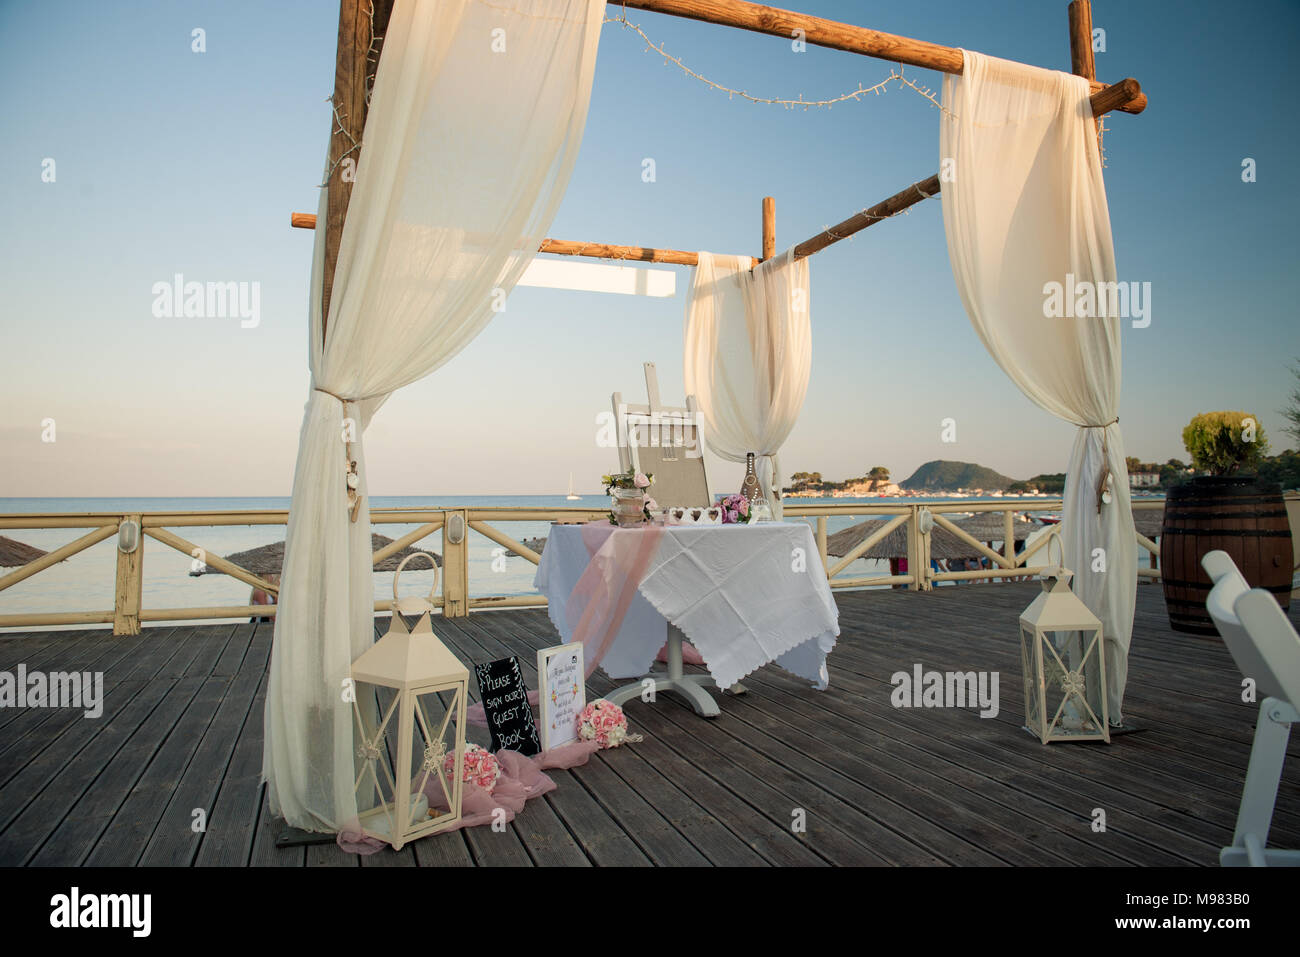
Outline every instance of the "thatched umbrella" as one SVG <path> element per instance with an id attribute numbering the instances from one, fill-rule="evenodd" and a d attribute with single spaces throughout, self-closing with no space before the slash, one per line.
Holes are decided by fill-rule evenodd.
<path id="1" fill-rule="evenodd" d="M 982 512 L 954 522 L 957 526 L 977 540 L 982 542 L 1005 541 L 1005 525 L 1004 512 Z M 1023 541 L 1040 527 L 1036 523 L 1016 515 L 1013 520 L 1013 541 Z"/>
<path id="2" fill-rule="evenodd" d="M 1164 508 L 1158 510 L 1152 509 L 1133 510 L 1133 516 L 1137 532 L 1154 541 L 1161 535 L 1164 513 Z"/>
<path id="3" fill-rule="evenodd" d="M 842 557 L 889 522 L 883 519 L 868 519 L 827 537 L 827 554 L 837 557 Z M 863 558 L 878 559 L 902 558 L 908 555 L 906 524 L 897 527 L 864 553 Z M 937 529 L 931 534 L 931 558 L 944 560 L 969 557 L 973 550 L 943 530 Z"/>
<path id="4" fill-rule="evenodd" d="M 0 567 L 16 567 L 25 565 L 47 554 L 45 550 L 20 542 L 4 536 L 0 536 Z"/>
<path id="5" fill-rule="evenodd" d="M 540 555 L 543 551 L 547 541 L 547 536 L 524 539 L 519 543 Z M 514 554 L 513 550 L 511 553 Z"/>
<path id="6" fill-rule="evenodd" d="M 280 575 L 283 563 L 285 542 L 281 541 L 224 556 L 226 560 L 256 575 Z M 414 553 L 428 551 L 412 546 L 408 546 L 373 567 L 375 571 L 395 571 L 402 560 Z M 394 540 L 385 536 L 372 533 L 372 552 L 391 544 Z M 442 566 L 441 556 L 432 552 L 436 565 Z M 216 572 L 205 567 L 203 571 L 191 573 L 197 575 Z"/>

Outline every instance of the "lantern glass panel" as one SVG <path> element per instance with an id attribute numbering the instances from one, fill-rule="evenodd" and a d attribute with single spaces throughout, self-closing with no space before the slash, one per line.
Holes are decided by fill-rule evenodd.
<path id="1" fill-rule="evenodd" d="M 426 794 L 427 819 L 444 818 L 452 807 L 458 807 L 457 794 L 459 789 L 454 786 L 463 752 L 458 756 L 454 721 L 460 689 L 444 689 L 413 695 L 414 711 L 413 741 L 408 779 L 412 781 L 412 791 Z"/>
<path id="2" fill-rule="evenodd" d="M 1084 737 L 1100 737 L 1104 732 L 1101 722 L 1103 711 L 1098 659 L 1100 646 L 1097 630 L 1044 633 L 1044 709 L 1050 724 L 1049 733 L 1052 738 Z"/>
<path id="3" fill-rule="evenodd" d="M 1024 678 L 1024 702 L 1027 727 L 1036 734 L 1041 733 L 1042 721 L 1041 697 L 1037 685 L 1037 668 L 1035 656 L 1036 633 L 1034 629 L 1021 625 L 1022 674 Z"/>
<path id="4" fill-rule="evenodd" d="M 361 683 L 357 684 L 356 733 L 357 804 L 362 827 L 373 835 L 399 844 L 427 833 L 459 816 L 460 788 L 457 784 L 464 746 L 459 746 L 455 723 L 466 689 L 461 683 L 417 693 Z M 407 821 L 397 821 L 397 797 L 403 784 L 407 787 Z M 402 748 L 402 738 L 409 733 L 409 748 Z"/>

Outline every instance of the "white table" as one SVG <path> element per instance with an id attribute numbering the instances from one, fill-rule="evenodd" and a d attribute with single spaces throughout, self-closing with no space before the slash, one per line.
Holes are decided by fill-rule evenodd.
<path id="1" fill-rule="evenodd" d="M 649 675 L 655 691 L 671 691 L 684 695 L 700 715 L 713 716 L 720 712 L 707 687 L 730 687 L 758 668 L 771 662 L 823 689 L 829 684 L 825 661 L 839 633 L 838 615 L 811 529 L 806 523 L 771 523 L 751 525 L 711 526 L 671 526 L 664 528 L 600 666 L 614 679 L 645 676 L 660 649 L 668 643 L 667 670 Z M 614 537 L 647 535 L 645 529 L 618 529 L 611 525 L 552 526 L 534 584 L 547 598 L 550 618 L 566 642 L 575 638 L 568 606 L 576 585 L 594 559 L 608 558 L 613 548 L 635 548 L 638 540 Z M 682 668 L 681 643 L 688 638 L 703 656 L 709 675 L 685 675 Z M 620 688 L 606 698 L 619 705 L 641 695 L 648 686 L 639 680 Z"/>

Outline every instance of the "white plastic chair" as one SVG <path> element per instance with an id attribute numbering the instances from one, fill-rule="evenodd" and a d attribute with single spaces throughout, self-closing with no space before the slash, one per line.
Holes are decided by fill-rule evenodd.
<path id="1" fill-rule="evenodd" d="M 1300 702 L 1300 637 L 1272 595 L 1264 589 L 1251 590 L 1228 554 L 1217 550 L 1205 554 L 1200 561 L 1214 583 L 1206 607 L 1242 675 L 1254 680 L 1257 692 L 1263 695 L 1232 844 L 1220 851 L 1221 866 L 1300 866 L 1300 851 L 1267 849 L 1267 841 L 1292 723 L 1300 721 L 1295 705 Z"/>

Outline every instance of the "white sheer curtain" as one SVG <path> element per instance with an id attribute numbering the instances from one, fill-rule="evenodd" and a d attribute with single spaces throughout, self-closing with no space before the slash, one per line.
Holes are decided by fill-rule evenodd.
<path id="1" fill-rule="evenodd" d="M 1116 266 L 1107 204 L 1086 79 L 965 52 L 963 75 L 945 77 L 940 142 L 941 160 L 954 176 L 942 184 L 942 209 L 953 275 L 970 320 L 989 352 L 1017 386 L 1040 407 L 1079 427 L 1068 466 L 1061 525 L 1066 565 L 1074 571 L 1073 590 L 1103 622 L 1110 722 L 1120 724 L 1136 592 L 1136 549 L 1123 442 L 1118 422 L 1121 320 L 1111 302 L 1089 316 L 1061 317 L 1049 302 L 1054 287 L 1067 297 L 1090 286 L 1094 293 L 1115 288 Z M 1111 502 L 1099 506 L 1099 484 L 1108 470 Z"/>
<path id="2" fill-rule="evenodd" d="M 493 303 L 512 288 L 545 236 L 571 174 L 585 123 L 605 0 L 441 0 L 437 3 L 398 0 L 386 36 L 332 288 L 327 335 L 322 347 L 321 287 L 325 229 L 316 230 L 309 343 L 312 384 L 301 431 L 265 713 L 264 771 L 272 808 L 295 827 L 334 831 L 354 819 L 352 715 L 342 693 L 352 660 L 373 641 L 373 584 L 362 431 L 387 394 L 430 373 L 460 351 L 490 321 Z M 357 522 L 349 521 L 345 474 L 346 420 L 356 421 L 351 451 L 360 471 L 362 504 Z M 322 193 L 318 222 L 324 223 L 327 198 Z"/>
<path id="3" fill-rule="evenodd" d="M 795 261 L 792 249 L 756 266 L 749 257 L 715 256 L 701 251 L 687 299 L 684 356 L 685 391 L 695 396 L 703 418 L 708 445 L 722 458 L 743 463 L 749 451 L 759 454 L 756 471 L 776 517 L 781 517 L 781 503 L 772 491 L 781 487 L 778 451 L 794 427 L 805 398 L 811 367 L 811 336 L 809 266 L 807 258 Z"/>

